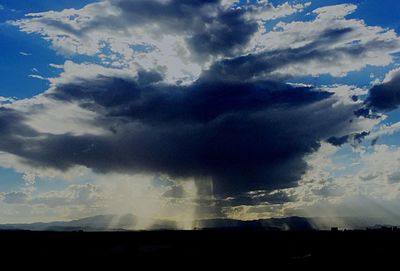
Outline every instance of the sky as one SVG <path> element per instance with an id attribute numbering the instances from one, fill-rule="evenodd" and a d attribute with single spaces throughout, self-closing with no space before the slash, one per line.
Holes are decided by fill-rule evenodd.
<path id="1" fill-rule="evenodd" d="M 102 214 L 133 214 L 139 218 L 135 229 L 148 229 L 157 218 L 176 221 L 179 228 L 192 228 L 196 219 L 227 218 L 247 220 L 275 217 L 300 216 L 315 218 L 320 227 L 334 226 L 353 227 L 355 222 L 361 220 L 400 225 L 400 111 L 400 22 L 398 18 L 400 3 L 394 0 L 268 1 L 209 0 L 205 1 L 153 0 L 0 1 L 0 223 L 27 223 L 41 221 L 69 220 Z"/>

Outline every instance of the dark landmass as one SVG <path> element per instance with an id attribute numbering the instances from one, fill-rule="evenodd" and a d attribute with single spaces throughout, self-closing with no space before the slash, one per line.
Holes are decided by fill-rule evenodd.
<path id="1" fill-rule="evenodd" d="M 161 263 L 175 267 L 184 267 L 184 270 L 193 270 L 187 264 L 212 270 L 215 265 L 226 267 L 246 266 L 245 270 L 251 267 L 282 266 L 291 265 L 297 267 L 301 265 L 310 265 L 322 268 L 328 267 L 345 268 L 350 262 L 359 266 L 373 264 L 385 265 L 396 261 L 400 252 L 400 231 L 397 227 L 376 225 L 363 230 L 345 230 L 334 227 L 330 230 L 324 231 L 317 230 L 309 219 L 302 217 L 275 218 L 249 221 L 244 221 L 229 219 L 196 220 L 196 230 L 186 231 L 176 230 L 176 225 L 173 221 L 155 220 L 151 229 L 146 231 L 132 231 L 126 230 L 136 223 L 136 217 L 132 215 L 117 216 L 113 215 L 102 215 L 64 222 L 0 225 L 0 259 L 22 258 L 34 260 L 20 263 L 48 263 L 52 261 L 72 266 L 72 270 L 83 263 L 91 267 L 107 265 L 113 269 L 131 264 L 132 268 L 138 264 L 157 265 Z"/>
<path id="2" fill-rule="evenodd" d="M 21 231 L 0 231 L 0 253 L 2 260 L 10 259 L 14 257 L 23 261 L 14 261 L 14 267 L 23 264 L 46 265 L 50 262 L 56 262 L 55 269 L 70 267 L 69 271 L 78 269 L 84 265 L 95 266 L 111 266 L 113 270 L 127 269 L 138 270 L 146 270 L 137 268 L 140 263 L 149 266 L 159 265 L 179 268 L 185 270 L 192 270 L 200 267 L 212 271 L 217 265 L 227 268 L 232 267 L 245 266 L 245 270 L 256 266 L 266 270 L 272 266 L 291 266 L 312 265 L 324 269 L 334 267 L 342 269 L 350 264 L 363 265 L 378 264 L 382 266 L 391 263 L 396 263 L 399 256 L 400 232 L 391 228 L 386 228 L 377 230 L 353 231 L 283 231 L 273 231 L 258 229 L 225 228 L 219 229 L 184 231 L 147 231 L 125 232 L 57 232 Z"/>
<path id="3" fill-rule="evenodd" d="M 266 270 L 273 265 L 298 267 L 302 265 L 314 266 L 323 270 L 334 267 L 341 270 L 351 264 L 359 266 L 377 264 L 381 267 L 396 262 L 400 251 L 400 231 L 397 227 L 385 226 L 375 226 L 365 230 L 342 230 L 334 227 L 328 231 L 315 230 L 309 220 L 301 217 L 293 217 L 246 221 L 226 219 L 201 220 L 196 222 L 199 229 L 190 231 L 170 230 L 130 231 L 122 229 L 133 224 L 136 218 L 132 215 L 119 216 L 106 215 L 65 222 L 0 225 L 0 256 L 1 260 L 24 259 L 23 261 L 14 261 L 15 266 L 22 265 L 47 265 L 52 262 L 56 262 L 55 269 L 70 267 L 69 271 L 79 269 L 83 264 L 92 268 L 110 266 L 111 270 L 128 269 L 137 270 L 138 264 L 144 264 L 148 266 L 161 265 L 188 270 L 201 268 L 211 270 L 217 266 L 225 268 L 243 266 L 245 270 L 256 266 Z M 170 221 L 155 221 L 154 228 L 173 229 L 176 225 Z"/>
<path id="4" fill-rule="evenodd" d="M 59 231 L 63 232 L 76 231 L 128 231 L 133 229 L 137 229 L 138 221 L 137 217 L 131 214 L 123 215 L 100 215 L 69 221 L 60 221 L 44 223 L 14 224 L 0 224 L 0 230 L 18 230 L 41 231 Z M 298 231 L 325 230 L 338 226 L 325 221 L 321 218 L 309 218 L 293 216 L 294 217 L 274 218 L 246 221 L 231 219 L 207 219 L 194 221 L 193 227 L 198 230 L 201 229 L 259 229 L 270 231 Z M 350 217 L 343 218 L 339 217 L 331 220 L 334 221 L 345 221 L 352 225 L 351 229 L 360 229 L 390 227 L 394 226 L 389 222 L 383 223 L 384 220 L 379 218 L 370 218 Z M 180 228 L 175 221 L 155 219 L 148 224 L 152 225 L 146 230 L 176 230 Z M 323 228 L 319 227 L 323 224 Z"/>

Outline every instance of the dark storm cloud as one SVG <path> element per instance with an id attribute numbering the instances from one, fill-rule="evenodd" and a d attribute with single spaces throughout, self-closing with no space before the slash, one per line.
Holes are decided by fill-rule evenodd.
<path id="1" fill-rule="evenodd" d="M 166 85 L 157 82 L 159 77 L 152 75 L 156 80 L 141 80 L 141 76 L 148 78 L 149 73 L 140 73 L 138 79 L 100 77 L 94 79 L 59 85 L 45 95 L 46 99 L 77 103 L 83 108 L 96 112 L 98 117 L 92 121 L 109 132 L 102 135 L 45 134 L 36 132 L 24 124 L 23 113 L 9 109 L 0 111 L 1 132 L 0 139 L 0 150 L 14 154 L 30 165 L 66 170 L 77 165 L 87 166 L 97 172 L 158 173 L 167 175 L 173 178 L 184 178 L 191 177 L 196 179 L 211 178 L 214 182 L 214 192 L 220 195 L 233 194 L 262 189 L 274 189 L 294 186 L 307 169 L 304 157 L 318 149 L 321 141 L 349 131 L 357 104 L 332 106 L 338 99 L 330 93 L 308 87 L 296 87 L 282 83 L 265 81 L 239 83 L 201 79 L 189 86 Z"/>
<path id="2" fill-rule="evenodd" d="M 340 146 L 348 142 L 349 140 L 349 135 L 344 135 L 346 136 L 338 137 L 332 137 L 328 138 L 327 142 L 328 142 L 333 145 L 336 146 Z"/>
<path id="3" fill-rule="evenodd" d="M 390 80 L 384 83 L 375 86 L 370 90 L 369 95 L 365 102 L 368 108 L 378 112 L 384 112 L 391 111 L 398 108 L 400 104 L 400 72 L 395 72 Z"/>
<path id="4" fill-rule="evenodd" d="M 295 186 L 307 169 L 306 156 L 318 150 L 323 140 L 338 146 L 350 141 L 358 142 L 369 133 L 361 130 L 360 118 L 368 111 L 354 96 L 345 101 L 331 93 L 310 87 L 298 87 L 280 82 L 276 72 L 282 69 L 301 66 L 315 69 L 328 73 L 334 64 L 351 63 L 352 59 L 362 59 L 377 48 L 389 51 L 397 46 L 397 40 L 353 42 L 348 38 L 361 30 L 356 27 L 330 26 L 323 25 L 318 37 L 304 36 L 304 45 L 291 47 L 286 45 L 274 50 L 254 51 L 245 54 L 243 49 L 259 29 L 258 21 L 251 17 L 247 8 L 224 8 L 219 0 L 195 1 L 115 0 L 101 3 L 108 7 L 118 8 L 119 12 L 102 15 L 95 9 L 96 16 L 75 25 L 65 18 L 57 20 L 50 16 L 37 17 L 32 20 L 82 40 L 90 40 L 90 34 L 97 30 L 129 32 L 141 31 L 157 37 L 170 34 L 184 38 L 191 54 L 200 63 L 213 58 L 210 68 L 202 73 L 198 80 L 189 85 L 169 85 L 164 83 L 162 75 L 154 71 L 139 71 L 137 78 L 99 76 L 92 79 L 82 79 L 56 85 L 41 97 L 49 101 L 75 104 L 97 114 L 91 122 L 108 132 L 100 135 L 48 134 L 37 132 L 26 124 L 25 113 L 10 109 L 0 111 L 0 150 L 16 155 L 25 163 L 38 167 L 48 167 L 65 170 L 78 165 L 85 166 L 97 172 L 151 173 L 176 178 L 212 179 L 214 183 L 213 191 L 222 199 L 226 195 L 235 195 L 229 204 L 238 205 L 246 202 L 275 204 L 292 200 L 281 193 L 270 194 L 266 191 L 263 197 L 243 196 L 246 191 L 271 190 Z M 164 195 L 170 197 L 179 197 L 184 193 L 179 186 Z M 370 107 L 387 107 L 377 104 L 373 88 L 368 103 Z M 53 113 L 39 108 L 46 114 Z M 199 191 L 204 187 L 198 184 Z"/>
<path id="5" fill-rule="evenodd" d="M 355 111 L 355 115 L 360 116 L 367 118 L 374 119 L 379 119 L 382 117 L 382 113 L 386 113 L 394 110 L 398 108 L 400 104 L 400 70 L 395 70 L 389 73 L 390 78 L 381 83 L 374 86 L 370 89 L 367 97 L 364 102 L 364 106 L 359 109 Z M 379 137 L 374 137 L 371 142 L 371 145 L 375 145 L 379 139 Z M 362 140 L 367 134 L 363 134 L 358 140 Z"/>
<path id="6" fill-rule="evenodd" d="M 351 143 L 354 146 L 361 144 L 363 139 L 369 135 L 370 133 L 371 132 L 364 131 L 360 133 L 356 133 L 349 135 L 345 135 L 340 137 L 336 137 L 334 136 L 327 139 L 327 142 L 335 146 L 341 146 L 347 143 Z M 356 111 L 355 114 L 357 115 Z"/>

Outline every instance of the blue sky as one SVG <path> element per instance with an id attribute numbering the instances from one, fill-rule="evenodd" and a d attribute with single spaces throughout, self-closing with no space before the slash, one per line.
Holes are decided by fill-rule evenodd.
<path id="1" fill-rule="evenodd" d="M 183 84 L 191 87 L 196 79 L 209 80 L 204 74 L 224 60 L 247 57 L 249 53 L 263 57 L 263 53 L 282 52 L 303 48 L 300 43 L 289 50 L 285 41 L 298 42 L 294 37 L 297 32 L 312 44 L 324 40 L 323 33 L 308 33 L 306 29 L 290 32 L 295 22 L 310 22 L 310 30 L 318 15 L 312 11 L 330 6 L 321 21 L 336 23 L 336 30 L 346 26 L 357 35 L 363 48 L 366 57 L 364 62 L 354 56 L 346 43 L 336 45 L 324 44 L 327 48 L 317 47 L 313 52 L 323 49 L 332 54 L 332 60 L 322 55 L 317 59 L 305 59 L 274 68 L 270 71 L 252 75 L 253 80 L 278 80 L 281 84 L 291 83 L 306 84 L 321 89 L 342 86 L 336 93 L 339 105 L 350 112 L 349 101 L 342 97 L 339 91 L 357 92 L 361 99 L 368 99 L 368 91 L 381 84 L 389 72 L 397 69 L 400 64 L 400 47 L 394 49 L 400 30 L 400 2 L 395 0 L 365 0 L 351 1 L 340 0 L 324 1 L 320 0 L 300 1 L 265 1 L 265 10 L 263 3 L 255 4 L 263 17 L 263 23 L 249 11 L 250 22 L 243 20 L 228 22 L 228 28 L 234 33 L 239 30 L 234 27 L 248 27 L 237 35 L 249 35 L 249 40 L 230 36 L 214 44 L 205 38 L 203 47 L 192 45 L 191 40 L 199 31 L 189 19 L 182 18 L 182 26 L 176 24 L 173 15 L 167 14 L 163 17 L 154 15 L 154 28 L 146 25 L 150 23 L 128 8 L 120 10 L 116 20 L 113 13 L 118 4 L 114 1 L 100 8 L 106 11 L 101 15 L 96 6 L 92 9 L 85 7 L 94 1 L 54 1 L 50 0 L 28 1 L 0 0 L 0 97 L 14 98 L 9 107 L 26 116 L 38 116 L 29 120 L 29 126 L 43 136 L 73 136 L 98 135 L 109 129 L 117 133 L 122 130 L 129 134 L 130 128 L 118 127 L 119 120 L 107 122 L 108 114 L 96 111 L 103 103 L 93 105 L 91 100 L 86 101 L 92 108 L 72 99 L 63 101 L 44 98 L 34 99 L 36 95 L 60 91 L 61 86 L 68 86 L 80 78 L 85 82 L 95 81 L 102 76 L 136 80 L 134 74 L 141 70 L 159 73 L 164 83 L 179 87 Z M 298 164 L 302 163 L 305 158 L 310 165 L 306 174 L 299 176 L 300 185 L 294 186 L 287 183 L 282 184 L 285 193 L 296 196 L 301 206 L 312 193 L 322 188 L 347 186 L 351 175 L 355 176 L 353 191 L 362 191 L 378 199 L 384 192 L 370 184 L 360 188 L 361 178 L 371 175 L 387 174 L 382 178 L 391 183 L 397 173 L 393 168 L 375 169 L 373 174 L 366 169 L 374 159 L 382 161 L 395 159 L 400 138 L 396 124 L 400 121 L 400 114 L 397 109 L 380 111 L 381 119 L 356 119 L 354 126 L 340 123 L 345 117 L 328 117 L 339 113 L 333 110 L 327 114 L 327 122 L 333 120 L 332 137 L 348 136 L 349 141 L 342 146 L 332 146 L 324 142 L 329 136 L 313 127 L 327 127 L 319 123 L 304 124 L 307 129 L 298 134 L 306 137 L 315 132 L 318 136 L 311 138 L 321 146 L 304 151 Z M 60 166 L 49 166 L 52 162 L 21 155 L 22 151 L 14 151 L 10 157 L 0 158 L 0 198 L 7 198 L 8 193 L 17 191 L 26 194 L 27 200 L 18 206 L 25 204 L 29 210 L 36 208 L 35 202 L 52 197 L 60 198 L 79 194 L 76 189 L 87 189 L 86 184 L 99 185 L 102 191 L 110 188 L 104 188 L 104 181 L 109 175 L 121 181 L 114 182 L 126 186 L 124 174 L 145 174 L 141 171 L 117 170 L 103 173 L 92 161 L 75 162 L 65 161 L 71 167 L 66 170 Z M 182 179 L 193 178 L 196 187 L 198 176 L 174 174 L 181 168 L 165 169 L 169 166 L 154 169 L 146 164 L 146 174 L 164 174 L 169 177 L 177 175 L 174 185 L 189 187 Z M 72 206 L 81 211 L 76 213 L 64 206 L 67 210 L 60 219 L 74 218 L 92 214 L 90 210 L 105 212 L 104 208 L 96 209 L 100 203 L 96 202 L 96 208 L 92 207 L 93 202 L 87 199 L 81 206 Z M 242 184 L 236 183 L 223 189 L 232 193 L 232 199 L 259 187 L 244 185 L 243 191 L 237 191 Z M 288 210 L 298 210 L 286 201 L 278 213 L 264 216 L 301 215 L 314 215 L 306 212 L 288 213 Z M 250 45 L 253 33 L 246 33 L 253 27 L 250 23 L 258 24 L 261 38 L 253 49 Z M 56 219 L 53 214 L 46 216 L 45 210 L 38 217 L 33 210 L 27 221 Z M 340 213 L 344 207 L 332 196 L 334 214 Z M 357 133 L 367 131 L 371 134 L 356 144 Z M 2 220 L 0 212 L 0 221 L 23 221 L 21 217 L 8 216 Z M 325 198 L 313 199 L 315 205 L 332 199 L 327 194 Z M 139 27 L 135 25 L 136 21 L 130 21 L 129 12 L 133 12 L 132 18 L 138 15 Z M 337 18 L 329 17 L 337 10 L 346 14 Z M 272 194 L 279 190 L 269 190 L 269 186 L 262 183 L 261 188 Z M 224 210 L 228 218 L 238 206 L 233 205 L 231 209 Z M 349 12 L 343 4 L 354 4 L 357 8 Z M 257 218 L 255 214 L 242 214 L 241 219 Z M 320 160 L 326 159 L 326 164 L 322 165 L 311 159 L 315 156 Z M 230 48 L 227 39 L 242 43 Z M 44 13 L 36 17 L 25 17 L 26 13 Z M 375 134 L 379 138 L 377 146 L 371 146 Z M 72 29 L 80 29 L 74 34 L 66 30 L 69 23 Z M 14 207 L 11 203 L 4 203 L 11 214 Z M 277 25 L 284 25 L 282 33 L 274 30 Z M 212 177 L 221 176 L 220 168 L 213 168 L 216 172 Z M 159 194 L 163 186 L 159 185 L 152 189 Z M 66 15 L 69 8 L 75 8 L 74 15 Z M 63 162 L 64 152 L 60 152 L 56 158 Z M 230 196 L 223 193 L 216 192 L 216 198 Z M 244 8 L 250 4 L 242 0 L 239 6 Z M 34 182 L 25 181 L 30 174 L 34 176 Z M 97 28 L 90 25 L 92 21 L 103 25 Z M 143 12 L 152 12 L 145 9 L 145 5 L 138 4 L 137 8 L 143 8 Z M 381 31 L 374 31 L 366 26 L 380 27 Z M 0 151 L 8 154 L 10 149 L 6 146 Z M 201 16 L 200 20 L 209 15 L 200 13 L 192 16 Z M 269 13 L 276 14 L 274 19 L 267 19 Z M 94 121 L 102 118 L 104 122 L 93 125 Z M 337 184 L 325 180 L 337 178 Z M 181 48 L 178 55 L 174 55 L 175 48 Z M 44 209 L 50 207 L 44 203 L 39 207 Z M 119 94 L 113 94 L 110 99 L 117 99 Z M 125 7 L 129 7 L 129 1 L 123 0 Z M 398 189 L 390 186 L 385 184 L 385 189 Z M 344 71 L 342 75 L 337 75 L 337 69 Z M 382 44 L 374 45 L 374 40 L 379 40 Z M 315 176 L 326 179 L 317 182 Z M 329 34 L 329 25 L 323 26 Z M 231 20 L 223 17 L 214 20 Z M 200 39 L 208 34 L 201 32 Z M 359 87 L 356 91 L 347 86 Z M 386 33 L 390 28 L 395 34 Z M 385 129 L 394 132 L 379 132 Z M 57 23 L 66 24 L 60 28 Z M 266 59 L 264 64 L 274 60 Z M 256 170 L 249 165 L 249 171 Z M 160 197 L 164 205 L 166 199 Z M 0 139 L 7 143 L 8 138 Z M 379 50 L 382 46 L 382 58 Z M 282 137 L 291 137 L 282 133 Z M 283 9 L 287 14 L 280 14 Z M 304 178 L 313 179 L 314 183 Z M 122 156 L 119 161 L 125 162 Z M 380 39 L 384 34 L 388 37 Z M 127 143 L 121 139 L 121 144 Z M 115 191 L 121 188 L 113 187 Z M 289 121 L 296 118 L 292 116 Z"/>
<path id="2" fill-rule="evenodd" d="M 37 69 L 40 74 L 44 76 L 55 76 L 58 72 L 49 67 L 49 63 L 63 63 L 67 57 L 58 54 L 49 47 L 49 43 L 45 41 L 36 35 L 27 35 L 19 31 L 14 27 L 8 25 L 6 21 L 22 18 L 25 14 L 53 10 L 61 10 L 67 8 L 76 8 L 83 7 L 84 5 L 94 1 L 38 1 L 34 2 L 24 1 L 1 1 L 0 3 L 3 7 L 0 13 L 1 28 L 0 37 L 2 41 L 0 47 L 3 52 L 0 65 L 2 76 L 3 85 L 1 88 L 1 95 L 8 96 L 14 96 L 20 98 L 26 98 L 42 92 L 47 89 L 47 84 L 36 79 L 28 77 L 28 75 L 38 73 L 32 70 Z M 29 55 L 23 55 L 20 53 L 26 53 Z"/>

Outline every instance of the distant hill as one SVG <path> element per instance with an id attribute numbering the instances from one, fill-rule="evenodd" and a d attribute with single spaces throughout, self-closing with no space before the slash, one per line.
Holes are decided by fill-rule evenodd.
<path id="1" fill-rule="evenodd" d="M 101 215 L 70 221 L 61 221 L 45 223 L 17 224 L 4 224 L 0 225 L 0 230 L 19 230 L 42 231 L 104 231 L 129 230 L 135 228 L 138 219 L 132 214 L 122 215 Z M 219 219 L 199 220 L 195 222 L 195 228 L 200 229 L 227 228 L 245 228 L 275 230 L 313 230 L 314 228 L 307 218 L 299 217 L 288 217 L 286 218 L 275 218 L 249 221 L 245 221 L 230 219 Z M 177 225 L 174 221 L 162 220 L 154 220 L 149 230 L 172 229 L 176 229 Z"/>
<path id="2" fill-rule="evenodd" d="M 130 229 L 136 222 L 136 218 L 132 215 L 128 214 L 123 216 L 111 215 L 101 215 L 90 217 L 85 218 L 77 220 L 67 221 L 60 221 L 45 223 L 17 224 L 4 224 L 0 225 L 0 230 L 20 230 L 43 231 L 76 231 L 80 230 L 93 231 L 115 230 Z"/>
<path id="3" fill-rule="evenodd" d="M 201 220 L 197 221 L 196 226 L 198 228 L 204 229 L 211 228 L 249 228 L 256 229 L 279 230 L 313 230 L 315 229 L 309 219 L 302 217 L 297 217 L 295 216 L 293 217 L 278 218 L 262 219 L 258 220 L 246 221 L 230 219 L 221 219 Z"/>

